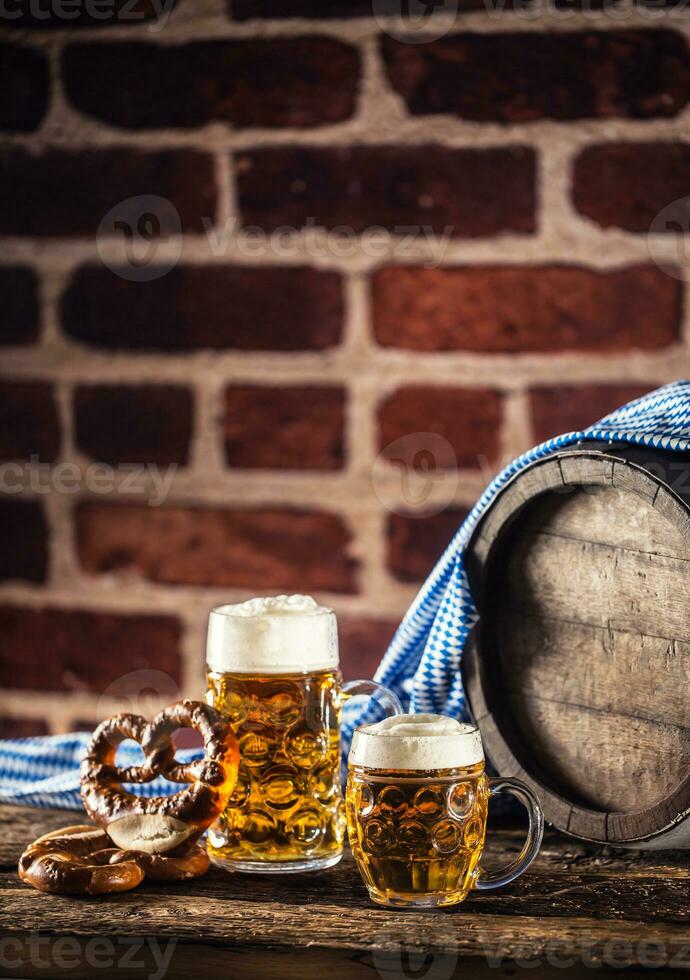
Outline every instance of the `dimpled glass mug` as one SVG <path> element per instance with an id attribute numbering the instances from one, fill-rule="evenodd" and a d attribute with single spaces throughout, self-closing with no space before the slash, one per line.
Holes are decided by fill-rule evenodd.
<path id="1" fill-rule="evenodd" d="M 524 872 L 538 852 L 543 834 L 543 814 L 533 791 L 516 779 L 489 779 L 484 772 L 484 755 L 479 730 L 438 714 L 400 715 L 355 731 L 348 762 L 349 772 L 346 797 L 348 833 L 355 861 L 373 901 L 393 907 L 432 907 L 454 905 L 464 900 L 471 889 L 491 889 L 507 884 Z M 479 867 L 485 840 L 489 796 L 502 791 L 513 794 L 528 809 L 529 828 L 525 844 L 518 858 L 500 872 L 488 872 Z"/>
<path id="2" fill-rule="evenodd" d="M 218 607 L 210 613 L 207 650 L 208 702 L 228 717 L 238 737 L 240 757 L 238 780 L 225 812 L 207 833 L 210 859 L 227 870 L 267 873 L 295 872 L 335 866 L 342 856 L 345 826 L 340 769 L 340 710 L 347 697 L 373 695 L 389 715 L 403 712 L 395 694 L 372 681 L 342 682 L 339 665 L 336 615 L 306 595 L 253 599 L 243 603 Z"/>

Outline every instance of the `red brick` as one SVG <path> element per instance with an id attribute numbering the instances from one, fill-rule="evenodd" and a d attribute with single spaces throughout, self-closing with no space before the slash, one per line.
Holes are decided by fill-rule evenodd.
<path id="1" fill-rule="evenodd" d="M 283 148 L 240 153 L 237 157 L 237 179 L 239 203 L 244 224 L 270 230 L 283 226 L 300 228 L 309 224 L 331 228 L 341 226 L 359 233 L 373 226 L 404 230 L 417 225 L 434 232 L 468 237 L 496 235 L 501 232 L 533 233 L 535 226 L 535 156 L 533 150 L 523 147 L 476 149 L 448 149 L 434 144 L 414 147 Z"/>
<path id="2" fill-rule="evenodd" d="M 0 129 L 28 132 L 38 128 L 46 111 L 48 99 L 48 69 L 45 55 L 29 47 L 0 43 L 0 90 L 4 94 L 0 106 Z"/>
<path id="3" fill-rule="evenodd" d="M 258 591 L 272 590 L 354 592 L 356 562 L 347 554 L 351 535 L 340 518 L 332 513 L 275 507 L 237 509 L 85 503 L 76 512 L 76 534 L 79 557 L 84 569 L 93 575 L 123 571 L 137 573 L 146 579 L 161 583 L 246 588 Z"/>
<path id="4" fill-rule="evenodd" d="M 2 544 L 0 551 L 0 580 L 21 580 L 33 582 L 45 582 L 48 559 L 48 533 L 42 506 L 38 501 L 8 497 L 6 494 L 0 497 L 0 540 Z"/>
<path id="5" fill-rule="evenodd" d="M 3 17 L 9 26 L 16 28 L 52 29 L 95 28 L 110 28 L 120 26 L 135 27 L 143 22 L 157 20 L 161 27 L 165 26 L 168 16 L 176 5 L 177 0 L 166 0 L 162 5 L 161 0 L 113 0 L 107 3 L 89 3 L 84 0 L 76 4 L 67 0 L 49 2 L 34 0 L 30 2 L 5 3 Z M 166 18 L 161 19 L 161 7 Z"/>
<path id="6" fill-rule="evenodd" d="M 382 346 L 427 351 L 463 350 L 485 352 L 556 351 L 561 350 L 614 351 L 664 348 L 679 340 L 682 315 L 682 291 L 679 282 L 651 264 L 604 271 L 571 266 L 473 266 L 439 269 L 388 267 L 377 272 L 373 283 L 374 327 L 377 340 Z"/>
<path id="7" fill-rule="evenodd" d="M 130 149 L 113 149 L 73 151 L 54 149 L 32 152 L 20 147 L 7 147 L 0 151 L 0 234 L 32 236 L 92 236 L 109 210 L 128 198 L 143 195 L 155 195 L 168 199 L 178 211 L 183 231 L 203 232 L 202 218 L 215 219 L 216 194 L 213 161 L 209 155 L 191 150 L 160 151 L 148 153 Z"/>
<path id="8" fill-rule="evenodd" d="M 431 516 L 422 514 L 391 514 L 388 519 L 388 565 L 394 577 L 400 581 L 414 583 L 423 581 L 432 569 L 448 545 L 467 515 L 468 509 L 452 507 Z"/>
<path id="9" fill-rule="evenodd" d="M 267 268 L 204 266 L 177 266 L 163 277 L 147 282 L 131 282 L 98 265 L 78 268 L 62 300 L 62 321 L 64 330 L 75 339 L 99 348 L 134 350 L 187 351 L 199 349 L 277 350 L 321 350 L 339 344 L 344 313 L 340 275 L 306 268 Z"/>
<path id="10" fill-rule="evenodd" d="M 179 729 L 171 734 L 171 738 L 177 749 L 203 748 L 203 740 L 200 734 L 194 729 Z M 104 705 L 100 718 L 90 719 L 79 719 L 73 722 L 71 728 L 74 731 L 81 731 L 92 732 L 98 724 L 105 720 L 110 716 L 112 709 Z M 179 691 L 171 697 L 174 699 L 179 699 Z"/>
<path id="11" fill-rule="evenodd" d="M 345 393 L 342 388 L 330 386 L 295 386 L 287 387 L 244 385 L 236 385 L 226 389 L 224 431 L 226 459 L 231 467 L 332 470 L 342 468 L 343 456 Z"/>
<path id="12" fill-rule="evenodd" d="M 190 391 L 183 387 L 146 385 L 142 386 L 79 386 L 74 391 L 75 440 L 79 449 L 92 458 L 112 464 L 129 463 L 156 464 L 162 466 L 173 464 L 185 465 L 188 460 L 193 421 L 193 399 Z"/>
<path id="13" fill-rule="evenodd" d="M 409 111 L 416 115 L 443 113 L 481 122 L 528 122 L 541 119 L 570 120 L 615 117 L 645 118 L 676 115 L 686 104 L 690 95 L 690 53 L 682 34 L 667 30 L 622 30 L 598 32 L 487 34 L 473 33 L 451 35 L 423 44 L 411 44 L 383 36 L 381 46 L 391 85 L 405 99 Z"/>
<path id="14" fill-rule="evenodd" d="M 0 307 L 2 314 L 0 321 L 0 346 L 31 344 L 37 340 L 39 332 L 39 318 L 36 275 L 31 268 L 20 266 L 0 266 Z"/>
<path id="15" fill-rule="evenodd" d="M 0 738 L 6 739 L 10 738 L 13 739 L 45 735 L 49 732 L 45 721 L 37 718 L 20 718 L 4 716 L 0 716 Z"/>
<path id="16" fill-rule="evenodd" d="M 529 393 L 530 405 L 535 439 L 540 442 L 569 431 L 578 431 L 589 426 L 622 405 L 649 392 L 656 385 L 598 385 L 587 384 L 579 386 L 547 386 L 531 389 Z"/>
<path id="17" fill-rule="evenodd" d="M 345 680 L 371 679 L 399 624 L 397 620 L 384 620 L 371 617 L 355 617 L 338 615 L 338 621 L 341 667 Z"/>
<path id="18" fill-rule="evenodd" d="M 52 386 L 48 383 L 28 381 L 5 381 L 0 381 L 0 417 L 2 424 L 0 431 L 0 459 L 27 459 L 31 456 L 37 456 L 44 462 L 54 462 L 60 453 L 60 430 L 57 406 Z"/>
<path id="19" fill-rule="evenodd" d="M 590 147 L 582 151 L 575 161 L 573 176 L 573 198 L 576 209 L 602 227 L 618 227 L 633 232 L 648 232 L 652 221 L 663 208 L 681 198 L 686 198 L 690 191 L 690 143 L 640 143 L 604 144 Z M 670 227 L 666 231 L 673 232 L 678 230 Z"/>
<path id="20" fill-rule="evenodd" d="M 0 608 L 0 685 L 5 688 L 56 691 L 89 691 L 100 693 L 115 681 L 122 681 L 131 672 L 146 669 L 160 670 L 168 674 L 179 684 L 181 675 L 181 627 L 176 617 L 157 615 L 131 615 L 50 608 L 40 609 L 3 604 Z M 139 679 L 132 679 L 138 690 Z"/>
<path id="21" fill-rule="evenodd" d="M 478 388 L 474 389 L 409 385 L 400 388 L 385 400 L 379 408 L 379 446 L 382 451 L 395 440 L 414 433 L 429 432 L 442 436 L 449 442 L 455 453 L 458 467 L 480 468 L 484 459 L 493 460 L 498 456 L 502 407 L 501 397 L 496 391 Z M 445 466 L 447 461 L 439 461 L 436 465 Z"/>
<path id="22" fill-rule="evenodd" d="M 81 718 L 74 721 L 71 727 L 75 732 L 93 732 L 93 731 L 101 721 L 105 720 L 107 716 L 105 710 L 103 713 L 103 717 L 99 719 L 94 718 L 88 719 Z"/>
<path id="23" fill-rule="evenodd" d="M 198 127 L 215 120 L 231 122 L 235 127 L 309 127 L 340 122 L 353 116 L 359 79 L 360 57 L 355 48 L 324 36 L 233 41 L 203 41 L 179 45 L 136 42 L 105 44 L 86 44 L 68 47 L 63 54 L 63 70 L 67 95 L 78 110 L 116 126 L 127 128 Z"/>

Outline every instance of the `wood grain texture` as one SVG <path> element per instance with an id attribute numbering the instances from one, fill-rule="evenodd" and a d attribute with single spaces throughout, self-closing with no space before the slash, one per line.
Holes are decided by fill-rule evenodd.
<path id="1" fill-rule="evenodd" d="M 522 776 L 540 793 L 547 818 L 562 829 L 595 840 L 622 842 L 655 836 L 690 811 L 690 704 L 687 697 L 690 680 L 690 520 L 687 505 L 659 480 L 672 470 L 668 456 L 647 460 L 648 469 L 612 454 L 589 450 L 560 453 L 518 474 L 500 495 L 475 533 L 468 556 L 471 584 L 481 617 L 464 666 L 471 701 L 490 755 L 500 774 Z"/>
<path id="2" fill-rule="evenodd" d="M 502 975 L 498 967 L 529 961 L 543 973 L 556 968 L 550 960 L 571 958 L 581 970 L 583 961 L 607 967 L 613 944 L 624 944 L 632 967 L 650 953 L 645 944 L 663 944 L 656 953 L 658 964 L 671 972 L 690 963 L 690 871 L 686 854 L 671 852 L 658 856 L 613 852 L 547 832 L 543 850 L 528 873 L 508 888 L 492 893 L 474 893 L 456 910 L 403 912 L 379 909 L 370 903 L 348 851 L 337 868 L 322 873 L 285 877 L 229 875 L 214 869 L 205 878 L 173 887 L 145 885 L 133 892 L 91 900 L 51 896 L 33 891 L 20 882 L 15 871 L 16 860 L 29 839 L 73 821 L 73 813 L 0 806 L 0 934 L 19 943 L 8 948 L 21 963 L 10 973 L 0 945 L 0 976 L 93 976 L 86 962 L 65 973 L 56 968 L 52 951 L 64 937 L 74 937 L 83 959 L 94 937 L 106 937 L 118 956 L 136 938 L 153 939 L 159 944 L 176 941 L 167 977 L 222 976 L 306 978 L 371 976 L 375 980 L 408 975 L 402 969 L 408 956 L 435 957 L 447 976 L 462 976 L 469 960 L 473 976 Z M 523 831 L 504 827 L 491 831 L 485 861 L 487 867 L 502 864 L 519 853 Z M 149 957 L 147 966 L 127 976 L 151 975 L 151 949 L 147 946 L 138 952 Z M 40 967 L 36 964 L 38 939 L 45 939 Z"/>

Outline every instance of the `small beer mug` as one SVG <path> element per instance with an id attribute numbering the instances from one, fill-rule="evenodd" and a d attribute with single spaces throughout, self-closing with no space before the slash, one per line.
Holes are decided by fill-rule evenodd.
<path id="1" fill-rule="evenodd" d="M 486 890 L 508 884 L 524 872 L 538 852 L 543 834 L 543 816 L 538 800 L 527 786 L 515 779 L 490 779 L 485 775 L 482 743 L 478 729 L 441 715 L 401 715 L 356 730 L 349 757 L 349 774 L 346 794 L 348 835 L 355 860 L 373 902 L 394 907 L 432 907 L 454 905 L 464 900 L 471 889 Z M 518 858 L 498 873 L 479 867 L 485 840 L 488 797 L 502 791 L 514 794 L 530 814 L 527 840 Z"/>
<path id="2" fill-rule="evenodd" d="M 340 771 L 340 710 L 347 697 L 373 695 L 389 715 L 403 712 L 395 694 L 373 681 L 355 681 L 343 684 L 339 669 L 337 625 L 334 613 L 304 595 L 252 599 L 241 604 L 220 606 L 210 613 L 207 650 L 208 702 L 228 716 L 238 737 L 240 756 L 238 781 L 225 811 L 208 833 L 208 851 L 213 862 L 229 870 L 248 872 L 294 872 L 331 867 L 341 859 L 345 834 L 345 820 Z"/>

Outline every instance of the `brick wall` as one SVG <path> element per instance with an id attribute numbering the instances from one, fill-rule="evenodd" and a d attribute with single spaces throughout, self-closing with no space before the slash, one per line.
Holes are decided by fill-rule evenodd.
<path id="1" fill-rule="evenodd" d="M 0 419 L 0 540 L 0 735 L 72 728 L 127 704 L 135 707 L 202 690 L 204 629 L 210 606 L 264 592 L 310 590 L 339 613 L 346 674 L 369 675 L 418 585 L 491 474 L 506 460 L 548 435 L 583 425 L 648 388 L 690 373 L 683 249 L 673 231 L 689 221 L 681 200 L 690 194 L 690 15 L 671 5 L 603 2 L 596 11 L 575 2 L 540 8 L 466 0 L 403 41 L 399 19 L 369 1 L 179 0 L 171 17 L 156 21 L 154 3 L 115 4 L 96 22 L 86 2 L 66 7 L 46 2 L 22 5 L 0 40 Z"/>

